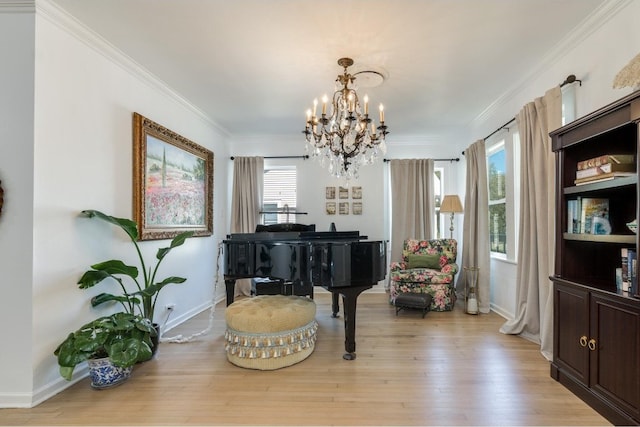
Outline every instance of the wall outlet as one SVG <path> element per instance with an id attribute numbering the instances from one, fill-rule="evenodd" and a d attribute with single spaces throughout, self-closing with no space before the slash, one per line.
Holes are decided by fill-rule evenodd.
<path id="1" fill-rule="evenodd" d="M 173 311 L 175 308 L 175 304 L 171 303 L 166 305 L 165 306 L 166 311 Z"/>

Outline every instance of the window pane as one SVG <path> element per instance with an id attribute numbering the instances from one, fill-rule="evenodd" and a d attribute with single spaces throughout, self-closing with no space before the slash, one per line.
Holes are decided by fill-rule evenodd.
<path id="1" fill-rule="evenodd" d="M 296 209 L 297 200 L 296 193 L 296 168 L 280 168 L 278 169 L 265 169 L 264 175 L 263 194 L 263 211 L 268 212 L 285 212 L 276 214 L 274 213 L 264 214 L 263 219 L 263 223 L 267 225 L 275 223 L 296 222 L 296 216 L 292 214 Z M 286 211 L 290 212 L 288 215 Z"/>
<path id="2" fill-rule="evenodd" d="M 504 148 L 488 156 L 489 176 L 489 200 L 497 200 L 504 199 L 506 194 L 505 188 L 506 184 L 505 175 L 506 177 L 506 164 L 505 151 Z"/>
<path id="3" fill-rule="evenodd" d="M 506 254 L 506 214 L 505 216 L 506 208 L 506 203 L 497 203 L 489 206 L 489 215 L 490 247 L 492 252 L 497 252 Z"/>

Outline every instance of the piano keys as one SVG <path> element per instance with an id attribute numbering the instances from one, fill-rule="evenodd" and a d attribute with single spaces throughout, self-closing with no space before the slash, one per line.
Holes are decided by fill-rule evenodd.
<path id="1" fill-rule="evenodd" d="M 234 301 L 235 280 L 242 278 L 262 277 L 283 280 L 291 283 L 294 288 L 298 284 L 310 284 L 322 287 L 332 293 L 332 316 L 338 317 L 338 297 L 342 295 L 345 333 L 345 353 L 343 357 L 348 360 L 355 359 L 355 334 L 357 299 L 360 293 L 370 288 L 385 278 L 387 265 L 386 242 L 381 240 L 368 240 L 357 231 L 331 231 L 327 232 L 305 231 L 278 231 L 274 232 L 242 233 L 229 234 L 223 244 L 225 257 L 224 274 L 228 305 Z"/>

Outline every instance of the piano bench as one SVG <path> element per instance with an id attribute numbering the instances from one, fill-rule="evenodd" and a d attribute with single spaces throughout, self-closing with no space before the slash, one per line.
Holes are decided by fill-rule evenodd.
<path id="1" fill-rule="evenodd" d="M 422 293 L 408 292 L 398 294 L 395 300 L 394 304 L 396 308 L 396 317 L 400 310 L 409 308 L 418 309 L 422 309 L 422 318 L 424 318 L 428 310 L 429 311 L 432 300 L 432 296 L 427 293 Z"/>
<path id="2" fill-rule="evenodd" d="M 262 278 L 251 278 L 251 296 L 264 295 L 282 295 L 286 294 L 285 290 L 284 280 L 280 279 Z"/>
<path id="3" fill-rule="evenodd" d="M 240 367 L 261 370 L 273 370 L 293 365 L 307 358 L 314 351 L 318 324 L 315 320 L 316 306 L 314 300 L 301 296 L 263 295 L 239 300 L 226 307 L 225 313 L 226 327 L 225 336 L 225 349 L 229 362 Z"/>

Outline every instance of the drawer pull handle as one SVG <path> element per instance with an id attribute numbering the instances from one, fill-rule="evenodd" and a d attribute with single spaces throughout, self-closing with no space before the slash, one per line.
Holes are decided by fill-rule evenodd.
<path id="1" fill-rule="evenodd" d="M 581 336 L 579 342 L 582 347 L 586 347 L 587 345 L 587 337 L 585 336 Z"/>
<path id="2" fill-rule="evenodd" d="M 588 345 L 589 349 L 593 351 L 596 349 L 596 343 L 595 339 L 591 339 L 590 341 L 589 339 Z"/>

